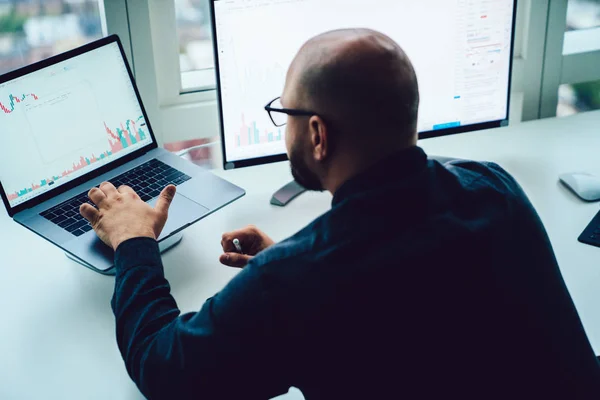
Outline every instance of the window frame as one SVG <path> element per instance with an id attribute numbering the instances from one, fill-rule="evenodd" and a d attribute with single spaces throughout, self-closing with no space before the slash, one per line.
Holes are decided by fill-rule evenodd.
<path id="1" fill-rule="evenodd" d="M 553 0 L 549 5 L 545 54 L 545 66 L 542 78 L 542 91 L 540 105 L 539 118 L 555 117 L 557 113 L 559 87 L 564 84 L 572 84 L 600 80 L 600 68 L 596 68 L 600 63 L 600 27 L 566 32 L 568 0 Z"/>
<path id="2" fill-rule="evenodd" d="M 120 38 L 127 58 L 133 70 L 133 57 L 131 41 L 129 29 L 129 24 L 127 2 L 126 0 L 103 0 L 100 12 L 104 11 L 107 31 L 108 34 L 117 34 Z"/>
<path id="3" fill-rule="evenodd" d="M 129 24 L 136 77 L 146 108 L 156 130 L 155 134 L 161 146 L 166 142 L 173 142 L 203 138 L 219 136 L 219 119 L 217 110 L 215 82 L 199 91 L 189 92 L 182 92 L 179 60 L 177 31 L 175 15 L 175 5 L 173 1 L 157 0 L 125 0 L 130 11 L 135 10 L 129 13 Z"/>

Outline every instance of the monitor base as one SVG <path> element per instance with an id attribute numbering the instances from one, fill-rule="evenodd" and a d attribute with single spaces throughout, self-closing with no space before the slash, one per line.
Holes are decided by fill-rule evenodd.
<path id="1" fill-rule="evenodd" d="M 81 259 L 69 253 L 64 253 L 68 258 L 81 265 L 103 275 L 115 275 L 116 271 L 114 267 L 110 268 L 106 270 L 100 270 L 96 268 L 92 265 Z M 183 237 L 183 232 L 174 235 L 160 242 L 159 243 L 159 249 L 161 253 L 166 252 L 180 243 Z"/>
<path id="2" fill-rule="evenodd" d="M 287 206 L 291 201 L 308 190 L 302 186 L 295 181 L 292 181 L 283 187 L 274 194 L 270 202 L 271 204 L 276 206 L 283 207 Z"/>

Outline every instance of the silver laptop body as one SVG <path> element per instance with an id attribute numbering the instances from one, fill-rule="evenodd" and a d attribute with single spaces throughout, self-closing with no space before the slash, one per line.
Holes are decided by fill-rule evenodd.
<path id="1" fill-rule="evenodd" d="M 99 137 L 103 131 L 107 136 L 107 150 L 101 154 L 97 152 L 74 160 L 73 166 L 58 171 L 44 170 L 44 179 L 24 182 L 20 187 L 14 170 L 0 169 L 0 191 L 7 210 L 14 220 L 62 249 L 85 266 L 104 274 L 113 274 L 113 251 L 99 240 L 94 232 L 73 214 L 74 209 L 91 188 L 105 181 L 128 184 L 138 182 L 142 199 L 154 206 L 159 184 L 174 183 L 177 187 L 177 193 L 172 203 L 167 223 L 158 242 L 167 240 L 187 227 L 244 195 L 244 190 L 163 149 L 158 147 L 118 36 L 114 35 L 0 77 L 0 97 L 10 86 L 16 87 L 32 74 L 48 73 L 48 79 L 65 79 L 65 88 L 46 95 L 39 93 L 9 94 L 9 100 L 1 100 L 0 127 L 4 118 L 25 118 L 35 140 L 37 125 L 49 127 L 38 140 L 43 143 L 53 136 L 58 144 L 48 141 L 39 153 L 44 162 L 36 160 L 40 166 L 60 164 L 63 159 L 52 160 L 52 156 L 44 153 L 45 149 L 65 143 L 64 147 L 56 147 L 57 151 L 80 139 L 76 129 L 71 137 L 63 138 L 54 126 L 62 126 L 60 121 L 51 120 L 47 122 L 35 118 L 53 118 L 50 111 L 66 113 L 64 106 L 81 107 L 80 113 L 88 113 L 84 103 L 93 97 L 99 105 L 102 93 L 92 93 L 94 84 L 102 91 L 98 83 L 78 79 L 86 74 L 79 71 L 78 60 L 97 54 L 113 55 L 113 60 L 120 59 L 123 82 L 129 81 L 119 98 L 135 109 L 134 103 L 139 106 L 140 116 L 111 128 L 106 122 L 102 125 L 93 118 L 87 118 L 86 127 Z M 100 107 L 106 115 L 120 112 L 110 108 L 119 106 L 116 99 L 114 104 L 107 102 Z M 23 149 L 10 149 L 6 150 L 20 155 Z M 5 139 L 1 146 L 12 146 Z M 68 76 L 73 76 L 73 87 Z M 89 146 L 98 146 L 97 141 Z M 113 65 L 103 68 L 117 68 Z"/>

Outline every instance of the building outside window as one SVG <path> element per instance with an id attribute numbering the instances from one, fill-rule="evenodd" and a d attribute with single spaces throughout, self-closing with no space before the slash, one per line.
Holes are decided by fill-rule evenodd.
<path id="1" fill-rule="evenodd" d="M 600 109 L 600 80 L 596 81 L 561 85 L 559 89 L 559 103 L 557 113 L 558 116 L 567 116 L 582 112 L 593 110 Z M 600 0 L 569 0 L 568 5 L 566 33 L 584 30 L 600 30 Z"/>
<path id="2" fill-rule="evenodd" d="M 16 69 L 74 48 L 102 37 L 106 35 L 106 26 L 103 0 L 0 0 L 0 74 Z"/>

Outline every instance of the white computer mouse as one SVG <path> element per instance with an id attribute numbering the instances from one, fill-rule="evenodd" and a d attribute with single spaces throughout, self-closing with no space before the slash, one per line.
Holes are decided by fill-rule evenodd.
<path id="1" fill-rule="evenodd" d="M 575 173 L 569 173 L 560 175 L 560 181 L 579 197 L 584 200 L 589 201 L 595 201 L 600 200 L 600 178 L 585 172 L 577 172 Z"/>

